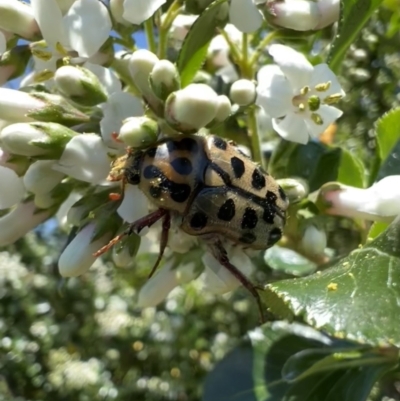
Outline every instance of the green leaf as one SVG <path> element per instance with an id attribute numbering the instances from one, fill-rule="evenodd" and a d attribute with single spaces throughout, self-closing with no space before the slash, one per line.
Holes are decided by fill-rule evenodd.
<path id="1" fill-rule="evenodd" d="M 364 166 L 361 160 L 347 150 L 342 148 L 341 156 L 338 174 L 337 181 L 345 185 L 361 188 L 365 187 L 365 171 Z"/>
<path id="2" fill-rule="evenodd" d="M 197 19 L 194 23 L 186 36 L 178 57 L 177 64 L 178 70 L 180 74 L 182 88 L 191 83 L 193 78 L 202 65 L 206 57 L 209 44 L 215 34 L 216 28 L 225 26 L 227 20 L 221 20 L 220 14 L 224 3 L 228 0 L 217 0 L 212 3 Z"/>
<path id="3" fill-rule="evenodd" d="M 310 142 L 306 145 L 298 145 L 290 154 L 290 156 L 287 161 L 286 173 L 286 177 L 299 177 L 307 180 L 311 191 L 312 192 L 320 188 L 324 183 L 336 180 L 340 161 L 341 149 L 338 148 L 330 149 L 323 145 L 317 142 Z"/>
<path id="4" fill-rule="evenodd" d="M 382 162 L 386 160 L 389 155 L 400 138 L 400 108 L 396 108 L 383 115 L 377 122 L 376 127 L 376 137 L 378 145 L 377 149 L 379 153 L 379 156 Z"/>
<path id="5" fill-rule="evenodd" d="M 375 177 L 371 177 L 371 185 L 375 180 L 378 181 L 387 176 L 394 175 L 400 175 L 400 139 L 394 147 L 386 159 L 380 167 Z"/>
<path id="6" fill-rule="evenodd" d="M 283 312 L 283 305 L 296 316 L 302 317 L 307 323 L 332 335 L 375 345 L 383 344 L 400 346 L 400 216 L 382 234 L 364 248 L 356 250 L 333 267 L 322 272 L 303 278 L 282 281 L 270 284 L 265 292 L 261 294 L 271 307 L 271 311 Z"/>
<path id="7" fill-rule="evenodd" d="M 206 378 L 202 401 L 365 401 L 373 385 L 382 374 L 396 366 L 398 355 L 396 347 L 387 352 L 342 340 L 333 339 L 307 326 L 296 323 L 275 322 L 267 324 L 248 334 L 241 344 L 223 359 Z"/>
<path id="8" fill-rule="evenodd" d="M 334 72 L 338 72 L 342 61 L 345 56 L 347 50 L 350 46 L 354 42 L 360 31 L 372 14 L 381 4 L 384 0 L 341 0 L 341 15 L 339 24 L 338 33 L 333 43 L 328 59 L 328 63 Z"/>

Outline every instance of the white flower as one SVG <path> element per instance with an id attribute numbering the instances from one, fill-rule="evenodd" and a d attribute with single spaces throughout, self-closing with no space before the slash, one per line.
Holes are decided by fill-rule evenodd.
<path id="1" fill-rule="evenodd" d="M 77 201 L 81 199 L 82 195 L 78 192 L 74 191 L 69 194 L 69 195 L 67 199 L 61 204 L 56 214 L 57 219 L 61 227 L 61 228 L 66 229 L 69 224 L 68 217 L 68 213 L 71 209 L 71 208 Z M 79 219 L 78 222 L 80 221 Z"/>
<path id="2" fill-rule="evenodd" d="M 94 184 L 99 184 L 105 181 L 110 170 L 110 159 L 108 156 L 109 150 L 104 144 L 101 138 L 95 134 L 83 134 L 73 137 L 67 144 L 59 161 L 54 164 L 53 169 L 70 176 L 76 179 Z"/>
<path id="3" fill-rule="evenodd" d="M 132 223 L 139 219 L 148 214 L 148 201 L 146 197 L 143 193 L 138 187 L 134 185 L 126 184 L 124 191 L 124 197 L 122 202 L 117 211 L 117 212 L 123 220 L 127 222 Z"/>
<path id="4" fill-rule="evenodd" d="M 202 260 L 205 266 L 204 277 L 204 286 L 206 290 L 216 294 L 223 294 L 231 291 L 237 288 L 240 284 L 240 283 L 225 266 L 221 265 L 214 257 L 211 253 L 207 252 L 203 255 Z M 248 276 L 254 271 L 254 266 L 248 256 L 239 248 L 233 248 L 228 251 L 229 260 L 240 272 L 246 276 Z"/>
<path id="5" fill-rule="evenodd" d="M 0 165 L 0 188 L 3 188 L 0 192 L 0 210 L 5 209 L 11 207 L 19 202 L 23 197 L 25 190 L 22 180 L 16 173 L 16 172 L 9 168 Z"/>
<path id="6" fill-rule="evenodd" d="M 100 123 L 101 134 L 104 142 L 106 145 L 112 148 L 123 148 L 123 144 L 117 143 L 113 137 L 113 133 L 117 133 L 119 132 L 124 120 L 129 117 L 142 116 L 144 111 L 141 101 L 136 97 L 128 93 L 120 91 L 116 91 L 110 95 L 106 103 L 101 104 L 100 106 L 103 112 L 103 117 Z"/>
<path id="7" fill-rule="evenodd" d="M 326 184 L 325 188 L 323 187 L 320 195 L 324 203 L 329 203 L 325 212 L 329 214 L 376 221 L 390 221 L 400 214 L 400 175 L 393 175 L 384 178 L 367 189 L 363 189 L 336 184 Z"/>
<path id="8" fill-rule="evenodd" d="M 97 258 L 92 255 L 103 246 L 107 244 L 111 237 L 111 233 L 107 233 L 92 242 L 93 235 L 96 228 L 96 223 L 90 223 L 85 226 L 74 238 L 63 251 L 59 259 L 58 265 L 60 273 L 63 277 L 75 277 L 83 274 L 89 269 L 96 259 Z"/>
<path id="9" fill-rule="evenodd" d="M 64 177 L 64 174 L 53 170 L 52 168 L 54 164 L 54 160 L 41 160 L 37 161 L 30 165 L 23 178 L 24 185 L 27 190 L 35 194 L 44 194 L 48 193 L 58 184 L 59 184 Z"/>
<path id="10" fill-rule="evenodd" d="M 54 53 L 57 53 L 60 45 L 67 50 L 75 50 L 80 57 L 89 58 L 95 54 L 109 37 L 112 26 L 110 17 L 107 9 L 99 0 L 76 0 L 68 10 L 68 11 L 63 17 L 61 9 L 56 0 L 30 0 L 35 18 L 39 25 L 42 35 L 48 45 L 52 48 Z"/>
<path id="11" fill-rule="evenodd" d="M 339 19 L 340 5 L 340 0 L 320 0 L 316 1 L 302 0 L 278 0 L 276 1 L 269 1 L 266 3 L 267 11 L 272 22 L 277 25 L 287 28 L 300 31 L 315 30 L 321 29 L 335 22 Z"/>
<path id="12" fill-rule="evenodd" d="M 181 43 L 185 38 L 189 30 L 195 21 L 199 17 L 196 15 L 187 15 L 179 14 L 174 20 L 170 29 L 169 34 L 172 39 Z M 164 21 L 166 14 L 164 14 L 161 18 L 162 21 Z"/>
<path id="13" fill-rule="evenodd" d="M 345 95 L 336 77 L 326 64 L 320 64 L 313 67 L 302 54 L 288 47 L 276 44 L 271 46 L 269 51 L 277 65 L 268 65 L 261 68 L 258 74 L 259 85 L 257 89 L 258 95 L 257 102 L 272 119 L 273 127 L 284 139 L 304 144 L 308 142 L 309 136 L 317 138 L 328 126 L 342 115 L 341 111 L 329 105 L 341 99 Z"/>
<path id="14" fill-rule="evenodd" d="M 123 7 L 124 7 L 123 18 L 128 21 L 134 24 L 138 25 L 142 23 L 146 20 L 150 18 L 162 5 L 166 3 L 166 0 L 124 0 Z"/>
<path id="15" fill-rule="evenodd" d="M 208 56 L 211 60 L 213 65 L 217 67 L 225 67 L 232 64 L 229 58 L 229 54 L 230 50 L 229 46 L 223 35 L 219 34 L 214 37 L 211 41 L 209 46 L 207 50 Z M 229 37 L 232 42 L 238 46 L 240 46 L 242 39 L 242 33 L 232 24 L 227 24 L 224 28 L 224 30 Z"/>
<path id="16" fill-rule="evenodd" d="M 258 9 L 254 1 L 255 0 L 231 0 L 231 3 L 229 11 L 230 22 L 236 26 L 241 32 L 250 33 L 255 31 L 261 27 L 263 20 L 262 14 Z"/>
<path id="17" fill-rule="evenodd" d="M 198 274 L 195 268 L 195 264 L 185 265 L 177 267 L 175 259 L 171 259 L 143 285 L 139 292 L 138 299 L 138 307 L 148 307 L 155 306 L 164 300 L 171 291 L 180 284 L 186 283 L 196 278 Z"/>
<path id="18" fill-rule="evenodd" d="M 21 203 L 14 209 L 4 216 L 0 217 L 0 246 L 10 245 L 25 235 L 39 224 L 48 219 L 52 212 L 47 210 L 38 212 L 33 202 L 28 202 L 26 203 Z"/>

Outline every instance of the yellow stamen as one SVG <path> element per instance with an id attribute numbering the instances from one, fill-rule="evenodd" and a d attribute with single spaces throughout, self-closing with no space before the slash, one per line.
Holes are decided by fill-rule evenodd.
<path id="1" fill-rule="evenodd" d="M 323 99 L 323 103 L 329 105 L 337 103 L 337 102 L 343 98 L 342 94 L 338 93 L 337 94 L 333 94 L 328 96 Z"/>
<path id="2" fill-rule="evenodd" d="M 317 84 L 315 87 L 315 90 L 319 92 L 323 92 L 328 90 L 329 89 L 331 85 L 331 81 L 327 81 L 329 82 Z"/>
<path id="3" fill-rule="evenodd" d="M 317 125 L 323 125 L 323 121 L 322 117 L 318 114 L 316 113 L 312 113 L 311 116 L 312 121 Z"/>

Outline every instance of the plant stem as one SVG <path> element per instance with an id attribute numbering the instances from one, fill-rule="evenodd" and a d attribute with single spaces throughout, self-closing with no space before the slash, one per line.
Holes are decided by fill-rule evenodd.
<path id="1" fill-rule="evenodd" d="M 179 0 L 174 0 L 174 1 L 169 8 L 166 14 L 165 18 L 159 27 L 159 34 L 158 53 L 158 57 L 163 60 L 166 56 L 168 36 L 171 27 L 173 22 L 182 10 L 182 6 Z"/>
<path id="2" fill-rule="evenodd" d="M 242 58 L 240 51 L 238 47 L 231 39 L 227 33 L 224 29 L 220 29 L 219 32 L 224 38 L 228 44 L 231 56 L 235 64 L 239 65 L 240 67 Z"/>
<path id="3" fill-rule="evenodd" d="M 151 52 L 156 53 L 156 46 L 154 34 L 153 22 L 152 18 L 150 18 L 144 22 L 144 25 L 148 48 Z"/>
<path id="4" fill-rule="evenodd" d="M 250 66 L 253 67 L 257 62 L 262 53 L 267 45 L 274 39 L 279 36 L 280 32 L 278 31 L 272 31 L 264 37 L 257 47 L 249 62 Z"/>
<path id="5" fill-rule="evenodd" d="M 249 62 L 248 41 L 248 34 L 243 32 L 242 37 L 242 47 L 241 68 L 241 72 L 242 78 L 251 79 L 253 78 L 253 73 L 252 64 L 251 66 Z"/>

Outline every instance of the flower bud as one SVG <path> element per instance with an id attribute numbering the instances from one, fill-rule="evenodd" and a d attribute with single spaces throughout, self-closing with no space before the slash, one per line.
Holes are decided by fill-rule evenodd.
<path id="1" fill-rule="evenodd" d="M 245 79 L 241 79 L 236 81 L 232 85 L 230 89 L 230 97 L 232 101 L 240 106 L 247 106 L 255 102 L 256 96 L 256 89 L 255 85 L 252 81 Z"/>
<path id="2" fill-rule="evenodd" d="M 12 169 L 2 166 L 0 166 L 0 186 L 3 190 L 0 191 L 0 210 L 9 208 L 21 201 L 25 192 L 25 189 L 23 185 L 22 180 Z"/>
<path id="3" fill-rule="evenodd" d="M 177 91 L 180 87 L 180 78 L 177 70 L 174 64 L 167 60 L 159 60 L 154 66 L 149 78 L 151 87 L 155 95 L 162 100 L 165 101 L 172 92 Z"/>
<path id="4" fill-rule="evenodd" d="M 305 230 L 301 241 L 301 245 L 306 254 L 311 255 L 323 255 L 325 249 L 327 245 L 327 237 L 325 231 L 318 228 L 313 224 L 307 226 Z"/>
<path id="5" fill-rule="evenodd" d="M 3 148 L 13 154 L 34 157 L 39 157 L 49 159 L 57 159 L 61 156 L 66 145 L 77 133 L 57 123 L 46 123 L 36 122 L 34 123 L 22 123 L 12 124 L 4 128 L 0 134 L 0 138 Z"/>
<path id="6" fill-rule="evenodd" d="M 48 209 L 58 203 L 58 200 L 53 197 L 51 193 L 42 193 L 40 194 L 36 194 L 34 197 L 34 202 L 35 206 L 39 209 Z"/>
<path id="7" fill-rule="evenodd" d="M 110 0 L 109 5 L 111 14 L 115 21 L 123 25 L 131 25 L 128 21 L 123 18 L 124 8 L 124 0 Z"/>
<path id="8" fill-rule="evenodd" d="M 273 0 L 266 3 L 262 10 L 267 20 L 274 24 L 282 27 L 299 31 L 317 30 L 325 27 L 339 20 L 340 0 L 319 0 L 315 1 L 303 0 Z"/>
<path id="9" fill-rule="evenodd" d="M 12 170 L 19 176 L 23 176 L 31 163 L 31 161 L 28 157 L 13 155 L 1 148 L 0 149 L 0 165 L 8 168 Z"/>
<path id="10" fill-rule="evenodd" d="M 34 17 L 31 6 L 18 0 L 0 0 L 0 29 L 11 32 L 24 38 L 30 40 L 40 37 L 40 31 L 37 23 Z"/>
<path id="11" fill-rule="evenodd" d="M 0 246 L 10 245 L 26 234 L 38 225 L 46 220 L 51 216 L 52 210 L 38 211 L 33 202 L 28 202 L 26 203 L 20 203 L 17 207 L 7 214 L 1 217 L 0 218 Z"/>
<path id="12" fill-rule="evenodd" d="M 277 182 L 283 189 L 288 199 L 290 204 L 296 203 L 304 199 L 308 195 L 309 191 L 307 183 L 301 179 L 293 179 L 289 178 L 287 179 L 278 179 Z"/>
<path id="13" fill-rule="evenodd" d="M 77 104 L 90 107 L 95 106 L 106 101 L 107 99 L 107 95 L 105 89 L 101 84 L 96 75 L 88 69 L 83 67 L 66 65 L 58 68 L 55 74 L 55 82 L 58 90 L 66 97 L 70 99 Z"/>
<path id="14" fill-rule="evenodd" d="M 28 191 L 37 195 L 40 194 L 44 194 L 48 193 L 56 187 L 61 181 L 65 175 L 52 169 L 54 162 L 53 160 L 40 160 L 31 164 L 24 176 L 23 180 L 25 187 Z"/>
<path id="15" fill-rule="evenodd" d="M 216 115 L 214 120 L 218 123 L 225 121 L 230 115 L 232 110 L 232 106 L 230 101 L 228 97 L 224 95 L 220 95 L 219 97 L 218 95 L 217 106 L 217 110 Z"/>
<path id="16" fill-rule="evenodd" d="M 35 120 L 27 115 L 30 112 L 37 109 L 41 109 L 46 106 L 46 103 L 32 95 L 21 91 L 5 88 L 0 88 L 0 119 L 10 122 L 26 122 Z"/>
<path id="17" fill-rule="evenodd" d="M 45 103 L 42 107 L 30 110 L 26 113 L 26 116 L 39 121 L 46 122 L 56 122 L 67 126 L 71 126 L 82 123 L 88 122 L 90 121 L 90 117 L 80 111 L 65 100 L 62 96 L 41 92 L 33 92 L 29 95 Z"/>
<path id="18" fill-rule="evenodd" d="M 145 116 L 140 117 L 132 117 L 125 120 L 119 132 L 118 139 L 122 141 L 126 145 L 135 148 L 139 148 L 146 147 L 152 144 L 156 141 L 158 134 L 158 126 L 157 122 L 152 119 Z"/>
<path id="19" fill-rule="evenodd" d="M 131 223 L 146 215 L 148 212 L 148 202 L 147 198 L 143 193 L 136 185 L 126 184 L 124 191 L 124 197 L 122 202 L 117 211 L 120 217 L 125 221 Z"/>
<path id="20" fill-rule="evenodd" d="M 133 53 L 129 61 L 129 70 L 134 84 L 141 93 L 148 104 L 157 116 L 163 117 L 163 104 L 154 93 L 150 86 L 149 77 L 155 65 L 159 60 L 157 56 L 148 50 L 140 49 Z"/>
<path id="21" fill-rule="evenodd" d="M 392 221 L 396 216 L 400 214 L 400 175 L 393 175 L 384 178 L 369 188 L 364 189 L 347 186 L 337 183 L 328 183 L 322 186 L 316 204 L 328 214 L 364 219 L 374 221 Z"/>
<path id="22" fill-rule="evenodd" d="M 204 84 L 190 84 L 185 88 L 173 93 L 168 97 L 165 108 L 165 115 L 166 119 L 171 126 L 179 131 L 187 133 L 195 132 L 209 123 L 217 116 L 218 96 L 212 88 Z"/>
<path id="23" fill-rule="evenodd" d="M 63 277 L 74 277 L 79 276 L 87 272 L 96 259 L 93 255 L 98 249 L 107 244 L 113 234 L 110 232 L 104 233 L 100 238 L 93 239 L 96 228 L 96 221 L 88 224 L 80 230 L 71 242 L 66 247 L 59 258 L 58 265 L 60 273 Z"/>

